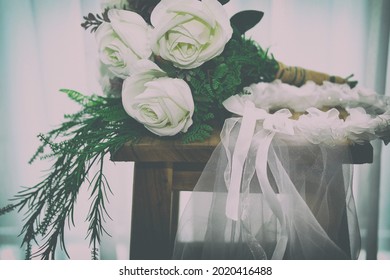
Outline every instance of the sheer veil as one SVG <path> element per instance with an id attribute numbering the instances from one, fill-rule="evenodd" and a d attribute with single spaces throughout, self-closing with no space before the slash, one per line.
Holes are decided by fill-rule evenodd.
<path id="1" fill-rule="evenodd" d="M 258 113 L 245 106 L 244 118 L 228 118 L 221 133 L 221 142 L 212 155 L 203 172 L 180 219 L 176 238 L 173 259 L 357 259 L 360 248 L 360 237 L 351 186 L 352 170 L 348 146 L 319 143 L 313 144 L 295 135 L 289 135 L 286 127 L 276 127 L 280 121 L 271 124 L 259 119 Z M 274 129 L 264 129 L 269 125 Z"/>
<path id="2" fill-rule="evenodd" d="M 298 88 L 275 81 L 271 83 L 258 83 L 247 88 L 247 94 L 235 95 L 224 101 L 225 108 L 236 116 L 226 120 L 221 133 L 221 142 L 212 155 L 195 187 L 190 200 L 179 222 L 173 257 L 187 259 L 357 259 L 360 251 L 360 236 L 354 200 L 352 193 L 352 160 L 350 152 L 351 145 L 358 145 L 378 138 L 390 143 L 390 101 L 368 90 L 325 82 L 321 86 L 310 82 Z"/>

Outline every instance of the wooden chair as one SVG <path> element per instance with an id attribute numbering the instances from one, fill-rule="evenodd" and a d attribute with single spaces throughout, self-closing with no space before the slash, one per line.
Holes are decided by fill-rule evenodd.
<path id="1" fill-rule="evenodd" d="M 130 252 L 130 259 L 170 259 L 172 254 L 174 240 L 178 222 L 179 191 L 192 191 L 206 163 L 220 140 L 218 131 L 207 141 L 200 143 L 183 144 L 180 140 L 173 140 L 162 138 L 145 138 L 136 143 L 128 143 L 112 157 L 112 161 L 134 161 L 133 201 Z M 364 145 L 351 146 L 353 164 L 368 163 L 372 162 L 373 153 L 372 146 L 368 143 Z"/>

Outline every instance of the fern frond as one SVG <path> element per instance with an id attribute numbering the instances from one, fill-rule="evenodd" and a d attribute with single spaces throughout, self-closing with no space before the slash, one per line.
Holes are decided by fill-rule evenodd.
<path id="1" fill-rule="evenodd" d="M 18 206 L 17 204 L 9 204 L 4 207 L 0 208 L 0 216 L 1 216 L 5 214 L 9 213 L 15 210 Z"/>

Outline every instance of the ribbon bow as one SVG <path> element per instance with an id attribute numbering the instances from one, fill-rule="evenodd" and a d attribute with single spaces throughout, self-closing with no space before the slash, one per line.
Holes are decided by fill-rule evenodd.
<path id="1" fill-rule="evenodd" d="M 238 115 L 242 116 L 241 125 L 234 148 L 231 162 L 230 179 L 228 181 L 228 192 L 225 212 L 227 217 L 234 221 L 238 221 L 240 214 L 240 194 L 243 170 L 251 144 L 256 145 L 257 151 L 256 153 L 255 168 L 262 193 L 270 208 L 280 223 L 280 235 L 276 244 L 272 259 L 282 259 L 286 249 L 288 241 L 286 220 L 285 215 L 278 199 L 270 184 L 267 173 L 268 153 L 273 138 L 276 133 L 281 133 L 290 135 L 294 135 L 294 129 L 293 122 L 290 118 L 292 114 L 288 109 L 281 109 L 273 114 L 269 114 L 264 110 L 256 107 L 254 102 L 247 96 L 232 96 L 226 100 L 223 104 L 227 110 Z M 256 137 L 254 137 L 257 121 L 262 121 L 262 129 L 256 132 Z M 256 252 L 257 245 L 249 244 L 253 252 Z"/>
<path id="2" fill-rule="evenodd" d="M 241 125 L 233 153 L 231 169 L 231 174 L 228 189 L 228 193 L 226 207 L 226 216 L 236 222 L 239 218 L 240 211 L 239 204 L 240 188 L 241 184 L 243 169 L 255 131 L 257 121 L 263 121 L 263 131 L 261 131 L 261 143 L 256 155 L 256 168 L 259 178 L 260 183 L 263 188 L 271 188 L 266 171 L 269 147 L 275 133 L 282 133 L 290 135 L 294 135 L 294 128 L 291 118 L 291 112 L 287 109 L 283 109 L 271 114 L 267 113 L 264 109 L 257 108 L 254 102 L 246 96 L 241 97 L 237 96 L 232 96 L 224 101 L 223 105 L 229 111 L 242 117 Z M 279 212 L 276 208 L 275 211 Z"/>

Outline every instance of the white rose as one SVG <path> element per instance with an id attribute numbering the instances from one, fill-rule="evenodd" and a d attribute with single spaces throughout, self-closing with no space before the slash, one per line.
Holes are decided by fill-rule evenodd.
<path id="1" fill-rule="evenodd" d="M 178 79 L 170 78 L 155 64 L 148 60 L 142 60 L 137 63 L 136 72 L 124 81 L 122 92 L 122 100 L 125 111 L 132 117 L 142 124 L 150 131 L 160 136 L 173 136 L 180 132 L 186 132 L 188 128 L 192 125 L 192 117 L 194 110 L 194 104 L 190 88 L 184 80 Z"/>
<path id="2" fill-rule="evenodd" d="M 118 78 L 109 70 L 108 69 L 105 64 L 101 63 L 100 62 L 99 69 L 99 78 L 98 80 L 101 88 L 104 95 L 111 97 L 120 97 L 121 95 L 121 87 L 115 85 L 119 85 L 122 80 Z"/>
<path id="3" fill-rule="evenodd" d="M 154 27 L 152 38 L 152 48 L 154 53 L 169 61 L 173 62 L 176 67 L 183 69 L 192 69 L 217 56 L 223 51 L 225 45 L 232 36 L 232 30 L 228 16 L 222 5 L 216 0 L 205 0 L 201 1 L 195 0 L 162 0 L 153 10 L 151 16 L 151 22 Z"/>
<path id="4" fill-rule="evenodd" d="M 108 12 L 108 16 L 111 22 L 109 23 L 105 22 L 100 25 L 96 32 L 96 37 L 99 49 L 100 60 L 106 65 L 108 69 L 118 77 L 124 79 L 130 75 L 132 70 L 132 66 L 137 60 L 151 57 L 151 50 L 149 42 L 149 27 L 140 15 L 130 11 L 112 9 Z"/>
<path id="5" fill-rule="evenodd" d="M 122 8 L 128 9 L 129 7 L 129 5 L 128 0 L 101 0 L 101 8 L 102 10 L 109 9 L 117 8 L 120 9 L 124 9 Z"/>

